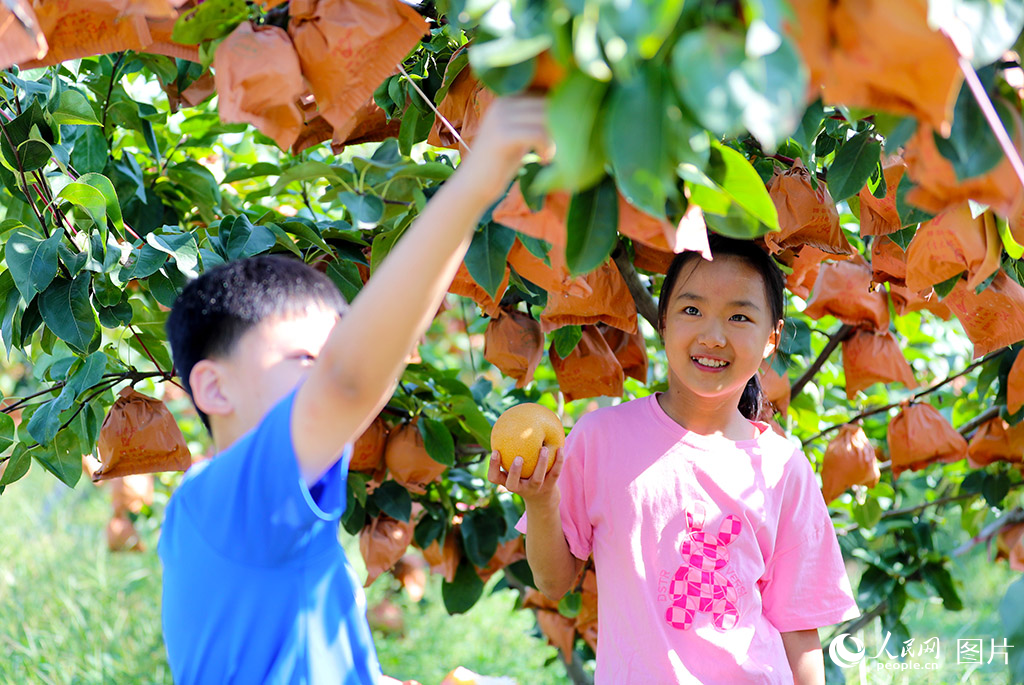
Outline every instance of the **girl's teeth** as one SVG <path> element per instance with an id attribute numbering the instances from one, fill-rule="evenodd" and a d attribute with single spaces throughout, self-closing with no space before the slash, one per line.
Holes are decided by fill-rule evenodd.
<path id="1" fill-rule="evenodd" d="M 710 367 L 722 367 L 728 364 L 727 362 L 700 358 L 693 358 L 696 362 L 702 365 Z"/>

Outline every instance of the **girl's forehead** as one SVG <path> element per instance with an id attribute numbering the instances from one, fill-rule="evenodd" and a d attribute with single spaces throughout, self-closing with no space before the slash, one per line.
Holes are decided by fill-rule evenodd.
<path id="1" fill-rule="evenodd" d="M 682 293 L 692 293 L 708 299 L 735 299 L 735 295 L 743 295 L 747 298 L 756 297 L 758 302 L 767 302 L 766 286 L 764 277 L 758 269 L 742 258 L 731 255 L 722 255 L 709 262 L 703 259 L 693 261 L 694 267 L 684 268 L 676 282 L 672 298 L 677 297 Z"/>

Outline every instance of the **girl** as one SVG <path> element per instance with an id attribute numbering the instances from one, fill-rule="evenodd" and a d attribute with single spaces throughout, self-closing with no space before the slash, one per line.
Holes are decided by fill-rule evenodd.
<path id="1" fill-rule="evenodd" d="M 563 596 L 589 556 L 593 553 L 598 585 L 599 632 L 595 683 L 599 685 L 691 683 L 824 683 L 823 659 L 817 629 L 858 615 L 834 531 L 810 464 L 801 451 L 758 420 L 763 402 L 757 374 L 761 362 L 775 351 L 783 325 L 784 299 L 782 274 L 769 256 L 753 243 L 712 236 L 710 263 L 693 251 L 677 255 L 664 281 L 659 306 L 659 331 L 664 341 L 669 368 L 668 391 L 595 411 L 579 419 L 546 477 L 547 452 L 545 448 L 531 479 L 520 478 L 521 459 L 505 474 L 494 452 L 488 478 L 523 496 L 527 511 L 518 528 L 526 534 L 527 556 L 538 588 L 551 598 Z"/>

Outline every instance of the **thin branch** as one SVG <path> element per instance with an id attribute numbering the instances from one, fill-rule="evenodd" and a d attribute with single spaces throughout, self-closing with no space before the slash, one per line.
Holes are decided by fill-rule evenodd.
<path id="1" fill-rule="evenodd" d="M 828 427 L 817 434 L 803 441 L 801 445 L 805 447 L 812 442 L 838 429 L 847 424 L 856 422 L 874 415 L 885 412 L 898 407 L 905 402 L 914 402 L 927 395 L 934 392 L 958 378 L 972 371 L 979 366 L 1002 354 L 1002 349 L 984 357 L 969 365 L 959 372 L 946 378 L 932 386 L 918 392 L 906 400 L 870 409 L 840 423 Z"/>
<path id="2" fill-rule="evenodd" d="M 466 153 L 471 151 L 469 146 L 450 122 L 439 111 L 430 98 L 428 98 L 418 85 L 409 75 L 405 70 L 401 63 L 397 66 L 401 74 L 406 77 L 407 81 L 434 113 L 435 115 L 461 145 L 465 147 Z"/>
<path id="3" fill-rule="evenodd" d="M 825 642 L 829 643 L 837 636 L 844 633 L 855 634 L 864 628 L 873 620 L 885 612 L 888 606 L 888 599 L 882 599 L 874 608 L 849 622 L 842 624 L 835 629 Z"/>
<path id="4" fill-rule="evenodd" d="M 854 332 L 854 327 L 844 323 L 837 331 L 829 336 L 829 341 L 815 360 L 807 370 L 791 387 L 790 396 L 791 401 L 800 393 L 807 384 L 821 368 L 838 346 Z"/>
<path id="5" fill-rule="evenodd" d="M 1019 507 L 1008 511 L 984 528 L 981 532 L 953 550 L 950 555 L 953 557 L 960 556 L 966 553 L 972 549 L 977 545 L 987 541 L 996 535 L 1005 526 L 1024 522 L 1024 509 Z"/>
<path id="6" fill-rule="evenodd" d="M 118 56 L 113 65 L 110 78 L 108 89 L 102 111 L 102 116 L 101 131 L 105 132 L 107 120 L 108 111 L 114 85 L 117 81 L 117 72 L 127 52 L 122 51 Z M 110 140 L 108 140 L 108 155 L 112 146 L 112 135 Z"/>
<path id="7" fill-rule="evenodd" d="M 621 275 L 624 280 L 635 303 L 638 313 L 652 325 L 655 330 L 660 330 L 658 319 L 658 307 L 653 297 L 640 280 L 639 276 L 629 259 L 620 241 L 612 252 L 612 257 Z"/>
<path id="8" fill-rule="evenodd" d="M 1000 411 L 999 407 L 992 407 L 977 416 L 973 419 L 962 426 L 958 431 L 966 437 L 973 431 L 994 418 L 999 416 Z"/>

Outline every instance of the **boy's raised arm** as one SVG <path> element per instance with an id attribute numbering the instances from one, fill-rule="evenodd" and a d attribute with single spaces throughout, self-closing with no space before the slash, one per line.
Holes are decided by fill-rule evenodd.
<path id="1" fill-rule="evenodd" d="M 314 483 L 338 457 L 345 444 L 357 438 L 390 398 L 408 352 L 428 327 L 467 250 L 474 231 L 483 212 L 500 196 L 519 168 L 523 155 L 531 148 L 542 150 L 547 144 L 544 122 L 544 100 L 534 97 L 497 99 L 486 114 L 469 156 L 427 204 L 333 330 L 309 376 L 297 394 L 292 419 L 293 440 L 301 472 L 307 483 Z"/>

